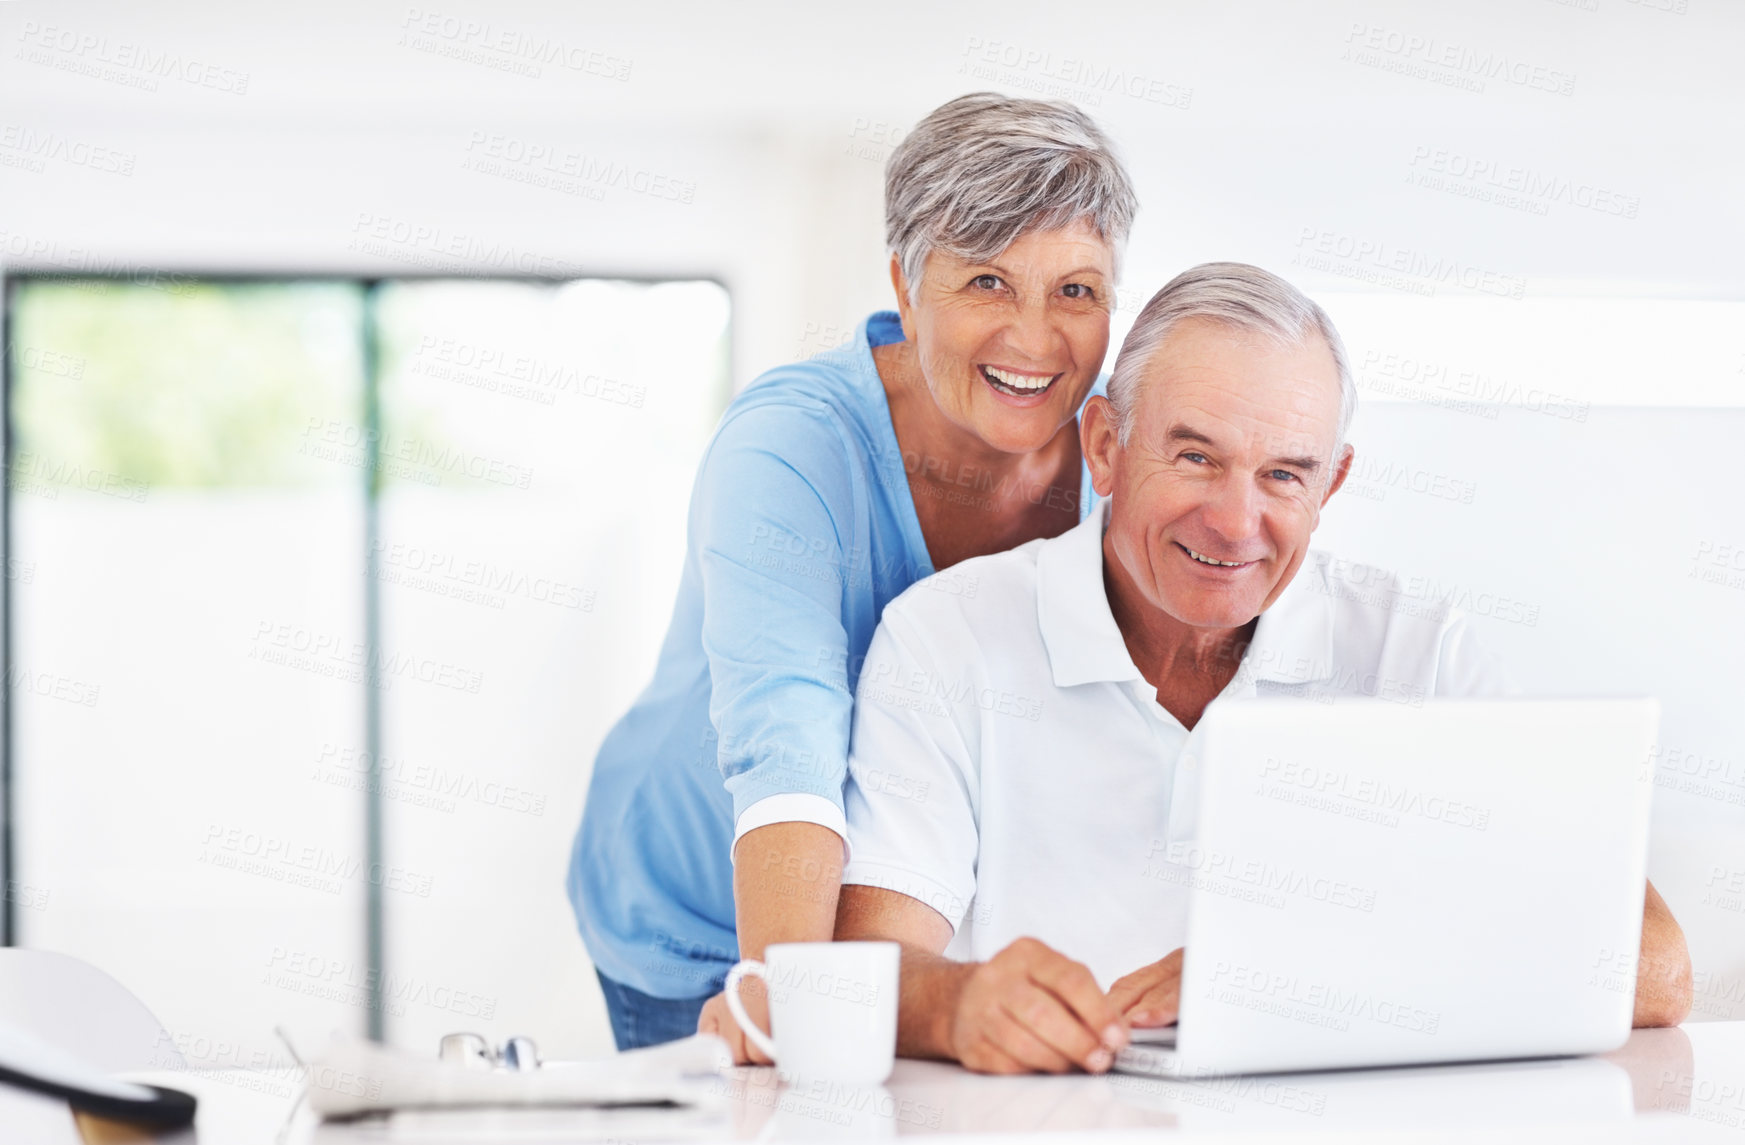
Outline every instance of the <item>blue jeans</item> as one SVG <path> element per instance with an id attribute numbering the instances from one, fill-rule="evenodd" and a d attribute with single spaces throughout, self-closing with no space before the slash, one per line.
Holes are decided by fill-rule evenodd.
<path id="1" fill-rule="evenodd" d="M 649 995 L 609 978 L 596 970 L 604 995 L 617 1048 L 622 1051 L 665 1043 L 696 1034 L 701 1009 L 712 994 L 694 998 L 666 999 Z"/>

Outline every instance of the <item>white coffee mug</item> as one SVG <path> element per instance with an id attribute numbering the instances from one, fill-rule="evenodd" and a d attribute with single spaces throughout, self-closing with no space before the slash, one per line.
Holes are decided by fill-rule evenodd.
<path id="1" fill-rule="evenodd" d="M 766 948 L 764 961 L 742 960 L 730 970 L 723 985 L 728 1007 L 748 1038 L 789 1077 L 827 1080 L 873 1086 L 889 1078 L 895 1058 L 900 948 L 895 942 L 825 942 L 774 944 Z M 766 1035 L 748 1016 L 738 994 L 739 982 L 748 975 L 763 979 L 769 999 L 771 1035 Z"/>

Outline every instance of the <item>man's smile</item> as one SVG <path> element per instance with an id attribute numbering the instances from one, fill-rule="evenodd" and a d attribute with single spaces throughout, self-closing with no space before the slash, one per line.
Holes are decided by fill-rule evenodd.
<path id="1" fill-rule="evenodd" d="M 1178 542 L 1174 542 L 1180 549 L 1196 562 L 1202 565 L 1213 568 L 1242 569 L 1255 565 L 1258 561 L 1228 561 L 1220 560 L 1198 552 Z"/>

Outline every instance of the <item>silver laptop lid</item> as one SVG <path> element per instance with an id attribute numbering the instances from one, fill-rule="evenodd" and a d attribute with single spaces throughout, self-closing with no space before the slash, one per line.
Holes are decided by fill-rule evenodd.
<path id="1" fill-rule="evenodd" d="M 1196 888 L 1189 916 L 1178 1052 L 1185 1072 L 1248 1072 L 1599 1052 L 1620 1046 L 1629 1032 L 1643 901 L 1651 786 L 1650 756 L 1660 712 L 1656 700 L 1438 700 L 1412 706 L 1380 700 L 1269 700 L 1215 702 L 1203 717 L 1203 780 L 1196 840 L 1173 844 L 1170 855 Z"/>

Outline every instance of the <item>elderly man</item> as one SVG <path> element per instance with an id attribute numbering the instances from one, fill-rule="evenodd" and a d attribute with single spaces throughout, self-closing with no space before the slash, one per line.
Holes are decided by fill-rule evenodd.
<path id="1" fill-rule="evenodd" d="M 904 945 L 898 1051 L 994 1072 L 1106 1070 L 1133 1026 L 1165 1025 L 1176 1017 L 1187 888 L 1145 876 L 1153 840 L 1191 837 L 1194 730 L 1208 704 L 1223 696 L 1348 694 L 1405 697 L 1493 694 L 1505 690 L 1458 613 L 1374 607 L 1376 584 L 1346 585 L 1339 564 L 1307 548 L 1321 511 L 1349 474 L 1354 451 L 1344 441 L 1355 399 L 1343 346 L 1326 313 L 1286 282 L 1256 267 L 1219 262 L 1184 272 L 1149 301 L 1120 352 L 1104 398 L 1092 397 L 1082 417 L 1083 451 L 1102 506 L 1068 533 L 960 564 L 946 592 L 923 581 L 886 608 L 860 676 L 846 804 L 852 851 L 838 911 L 838 939 L 893 939 Z M 1689 1011 L 1690 971 L 1681 931 L 1652 885 L 1647 891 L 1636 1024 L 1675 1024 Z"/>

